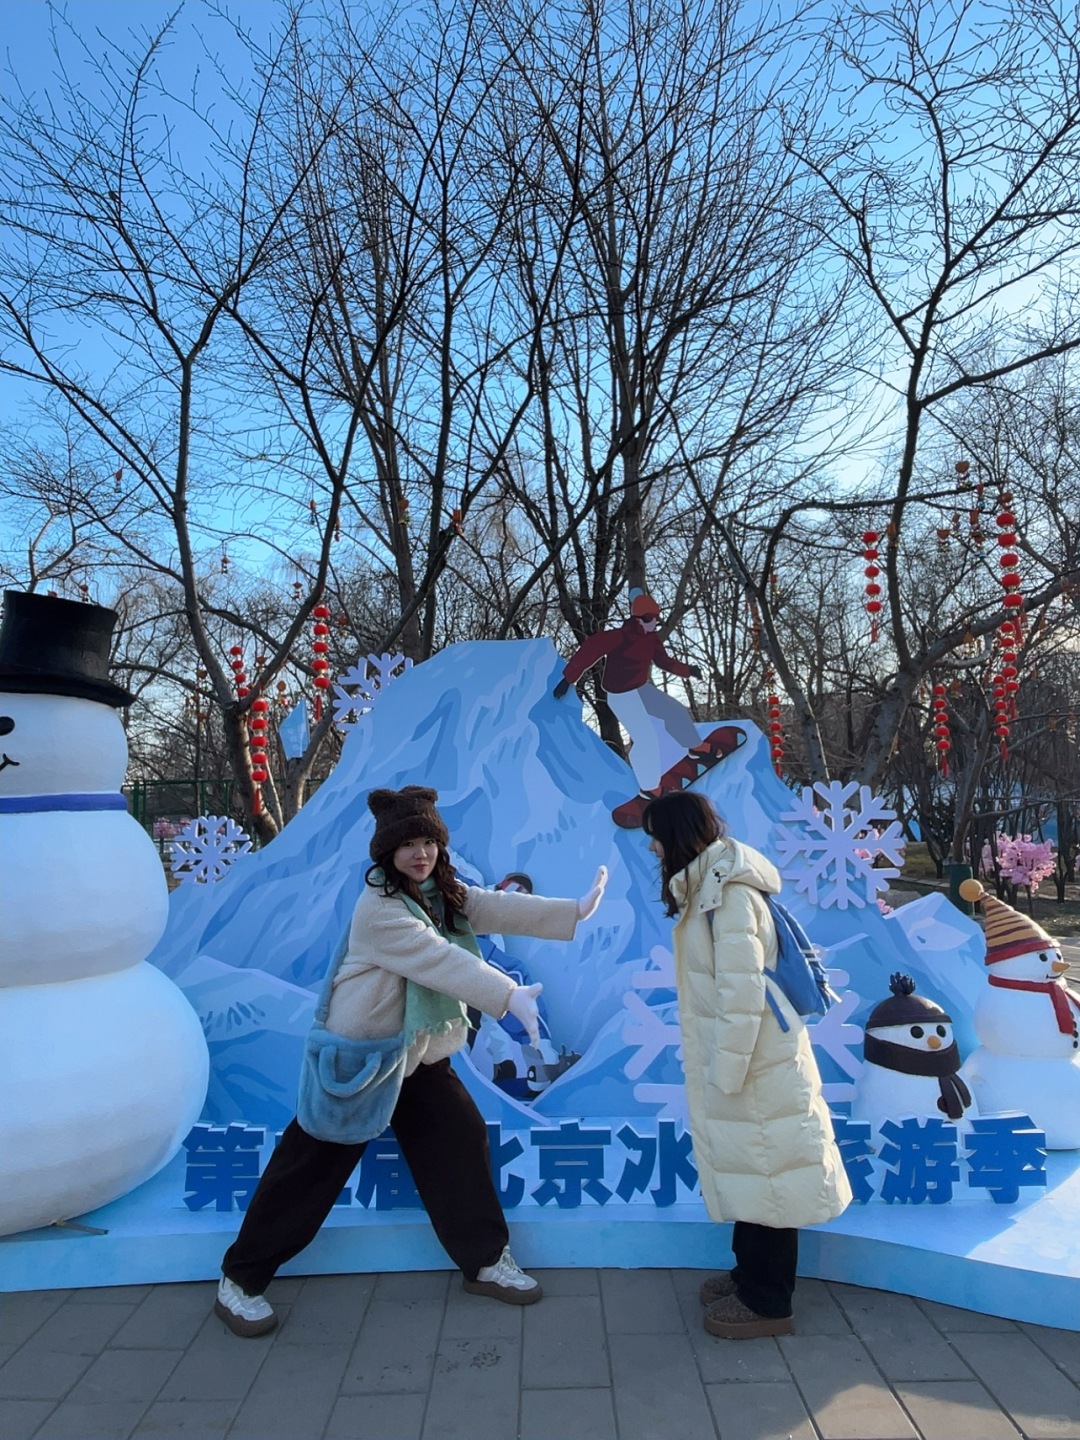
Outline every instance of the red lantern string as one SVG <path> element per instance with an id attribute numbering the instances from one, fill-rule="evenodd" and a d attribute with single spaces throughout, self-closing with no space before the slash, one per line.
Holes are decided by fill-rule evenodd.
<path id="1" fill-rule="evenodd" d="M 330 627 L 327 623 L 330 616 L 330 609 L 325 604 L 319 604 L 314 607 L 312 614 L 315 622 L 313 628 L 313 655 L 314 685 L 317 691 L 315 699 L 315 723 L 320 723 L 322 716 L 322 692 L 329 689 L 331 683 L 329 676 L 330 664 L 328 659 Z"/>
<path id="2" fill-rule="evenodd" d="M 770 743 L 770 751 L 774 769 L 778 776 L 782 775 L 783 769 L 784 741 L 779 696 L 772 688 L 775 676 L 771 668 L 767 668 L 764 677 L 765 684 L 770 687 L 767 697 L 767 710 L 769 721 Z"/>
<path id="3" fill-rule="evenodd" d="M 269 701 L 260 695 L 252 702 L 249 726 L 251 749 L 252 777 L 256 784 L 261 784 L 269 779 L 268 758 L 266 751 Z"/>
<path id="4" fill-rule="evenodd" d="M 935 741 L 940 771 L 943 776 L 948 776 L 948 755 L 951 745 L 948 715 L 947 689 L 944 684 L 938 683 L 933 686 L 933 712 Z"/>
<path id="5" fill-rule="evenodd" d="M 246 683 L 247 679 L 243 657 L 243 650 L 241 645 L 234 645 L 230 650 L 230 665 L 233 670 L 237 696 L 240 700 L 246 698 L 249 693 Z"/>
<path id="6" fill-rule="evenodd" d="M 748 605 L 751 621 L 751 639 L 753 652 L 758 655 L 761 650 L 762 627 L 760 613 L 756 601 L 753 597 L 748 597 Z"/>
<path id="7" fill-rule="evenodd" d="M 998 632 L 1001 648 L 1000 667 L 994 679 L 994 692 L 996 716 L 996 732 L 1001 743 L 1001 757 L 1004 763 L 1008 757 L 1007 743 L 1010 719 L 1015 721 L 1017 714 L 1017 695 L 1020 687 L 1017 660 L 1023 636 L 1022 616 L 1024 603 L 1021 579 L 1018 572 L 1019 558 L 1016 548 L 1018 541 L 1015 515 L 1011 509 L 1013 495 L 1007 491 L 1001 493 L 997 517 L 1000 579 L 1003 592 L 1002 604 L 1011 613 L 1000 626 Z"/>
<path id="8" fill-rule="evenodd" d="M 863 558 L 867 563 L 864 571 L 867 581 L 865 588 L 866 599 L 865 608 L 871 619 L 870 643 L 876 643 L 879 638 L 879 616 L 883 608 L 881 599 L 882 589 L 878 581 L 881 572 L 877 563 L 880 553 L 878 548 L 879 532 L 869 529 L 863 535 Z"/>

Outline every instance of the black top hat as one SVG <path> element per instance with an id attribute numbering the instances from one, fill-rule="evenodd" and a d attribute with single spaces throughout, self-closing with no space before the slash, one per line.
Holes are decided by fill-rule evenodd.
<path id="1" fill-rule="evenodd" d="M 120 708 L 132 704 L 135 697 L 108 678 L 111 635 L 118 615 L 106 607 L 35 593 L 9 591 L 4 591 L 4 613 L 0 631 L 0 692 L 62 695 L 87 699 Z"/>

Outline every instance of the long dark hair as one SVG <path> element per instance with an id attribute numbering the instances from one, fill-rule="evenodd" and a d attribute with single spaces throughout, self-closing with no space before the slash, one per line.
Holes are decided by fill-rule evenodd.
<path id="1" fill-rule="evenodd" d="M 373 864 L 366 873 L 366 883 L 378 889 L 380 882 L 372 878 L 376 868 L 382 872 L 381 892 L 389 898 L 403 892 L 422 908 L 437 926 L 441 924 L 451 933 L 464 933 L 468 923 L 464 918 L 465 886 L 458 880 L 446 848 L 439 843 L 438 855 L 432 877 L 443 900 L 443 917 L 437 917 L 428 901 L 414 881 L 396 868 L 393 859 L 397 846 L 375 856 Z M 462 917 L 462 926 L 456 924 L 458 917 Z"/>
<path id="2" fill-rule="evenodd" d="M 691 791 L 676 791 L 650 801 L 642 814 L 642 827 L 646 834 L 657 839 L 663 848 L 661 863 L 661 898 L 668 916 L 676 915 L 678 908 L 670 887 L 671 880 L 714 841 L 725 833 L 724 825 L 707 796 Z"/>

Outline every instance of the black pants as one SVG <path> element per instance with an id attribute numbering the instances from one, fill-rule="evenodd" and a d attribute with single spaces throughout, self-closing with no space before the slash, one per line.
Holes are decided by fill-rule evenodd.
<path id="1" fill-rule="evenodd" d="M 418 1067 L 404 1082 L 390 1123 L 440 1243 L 470 1281 L 481 1268 L 495 1263 L 508 1241 L 508 1229 L 492 1178 L 486 1123 L 447 1059 Z M 306 1247 L 317 1234 L 367 1145 L 345 1145 L 317 1140 L 302 1130 L 294 1118 L 284 1132 L 258 1184 L 235 1243 L 225 1252 L 222 1272 L 250 1296 L 262 1294 L 279 1267 Z"/>
<path id="2" fill-rule="evenodd" d="M 798 1230 L 773 1228 L 749 1222 L 736 1221 L 733 1227 L 732 1246 L 736 1263 L 732 1273 L 739 1299 L 757 1314 L 767 1318 L 786 1318 L 792 1314 L 792 1298 L 795 1285 L 798 1254 Z"/>

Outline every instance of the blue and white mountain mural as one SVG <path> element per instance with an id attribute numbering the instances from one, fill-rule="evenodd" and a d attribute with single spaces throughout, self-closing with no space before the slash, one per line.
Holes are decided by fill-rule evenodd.
<path id="1" fill-rule="evenodd" d="M 603 904 L 570 945 L 497 935 L 483 941 L 492 960 L 543 984 L 545 1033 L 540 1052 L 529 1050 L 522 1037 L 485 1019 L 460 1070 L 488 1118 L 519 1129 L 580 1117 L 682 1117 L 682 1073 L 668 921 L 659 905 L 657 868 L 642 831 L 617 829 L 609 812 L 636 792 L 631 770 L 585 723 L 573 694 L 558 702 L 550 694 L 563 666 L 550 641 L 538 640 L 454 644 L 383 688 L 371 710 L 351 727 L 336 770 L 269 848 L 240 856 L 217 884 L 186 884 L 173 893 L 168 928 L 151 959 L 182 987 L 201 1019 L 211 1053 L 211 1079 L 204 1121 L 281 1127 L 292 1117 L 301 1052 L 321 976 L 364 882 L 372 824 L 365 797 L 373 787 L 422 783 L 437 788 L 458 870 L 471 882 L 494 886 L 512 872 L 527 873 L 537 894 L 576 896 L 584 892 L 601 863 L 611 872 Z M 831 785 L 798 796 L 773 774 L 767 740 L 750 721 L 736 720 L 746 743 L 696 782 L 713 800 L 731 832 L 773 857 L 785 875 L 785 900 L 820 947 L 843 999 L 812 1031 L 832 1109 L 843 1112 L 860 1065 L 861 1019 L 889 993 L 889 975 L 900 969 L 952 1014 L 962 1055 L 974 1046 L 969 1016 L 984 981 L 981 932 L 942 897 L 927 897 L 884 915 L 876 902 L 898 856 L 899 829 L 864 789 Z"/>

